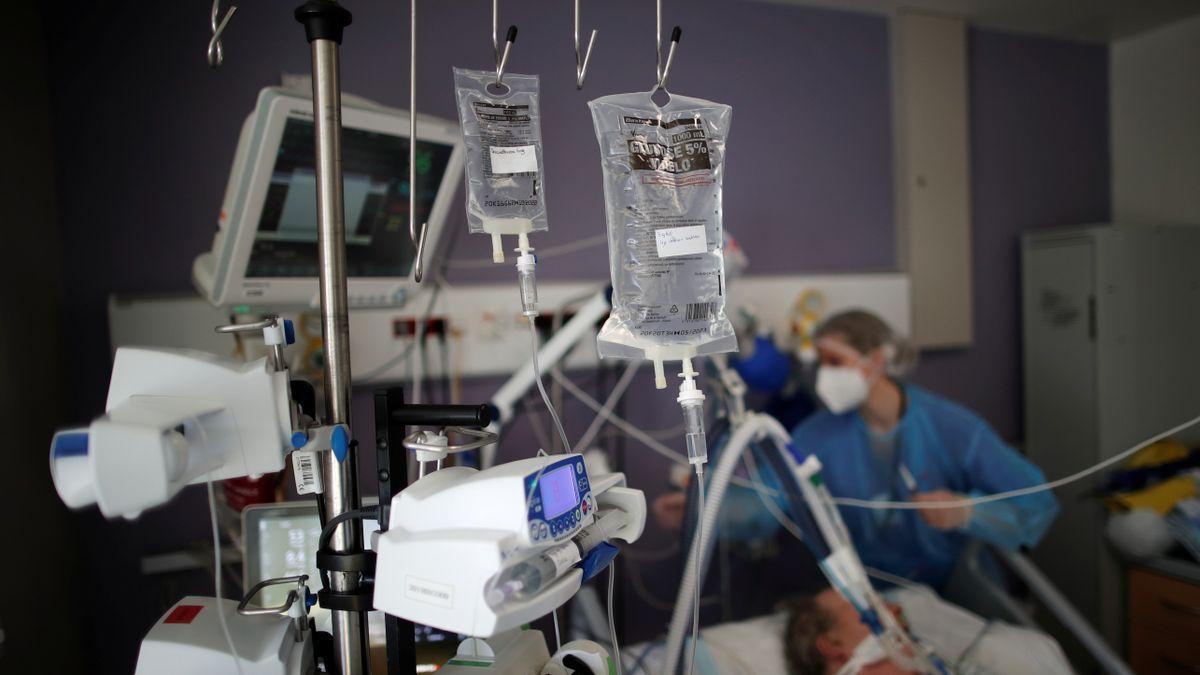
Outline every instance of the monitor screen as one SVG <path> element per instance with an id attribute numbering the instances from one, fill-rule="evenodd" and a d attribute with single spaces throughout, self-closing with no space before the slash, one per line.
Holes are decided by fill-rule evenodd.
<path id="1" fill-rule="evenodd" d="M 405 277 L 410 273 L 415 250 L 409 233 L 408 216 L 410 192 L 415 192 L 418 224 L 428 219 L 454 149 L 451 145 L 418 140 L 416 189 L 411 191 L 408 173 L 408 138 L 343 126 L 341 139 L 346 239 L 346 269 L 349 277 Z M 314 126 L 310 120 L 290 116 L 286 121 L 244 278 L 317 277 L 317 223 Z"/>
<path id="2" fill-rule="evenodd" d="M 547 520 L 553 519 L 574 508 L 579 502 L 578 488 L 576 484 L 575 473 L 572 463 L 545 473 L 541 480 L 540 492 L 544 516 Z"/>
<path id="3" fill-rule="evenodd" d="M 246 578 L 247 588 L 265 579 L 305 574 L 309 575 L 308 586 L 315 593 L 321 586 L 315 556 L 321 530 L 315 506 L 290 504 L 285 507 L 281 504 L 267 510 L 255 519 L 258 523 L 247 522 L 248 527 L 254 527 L 257 536 L 246 536 L 246 556 L 253 556 L 258 565 L 252 567 L 255 578 Z M 459 642 L 466 637 L 417 624 L 415 630 L 419 672 L 432 672 L 455 655 Z M 386 672 L 386 639 L 383 613 L 374 610 L 368 614 L 368 630 L 373 672 Z M 272 586 L 262 591 L 257 602 L 262 606 L 278 605 L 285 601 L 289 586 Z M 309 611 L 318 630 L 329 631 L 332 626 L 328 610 L 315 606 Z M 371 520 L 363 520 L 364 541 L 370 542 L 372 533 L 378 529 L 378 524 Z"/>

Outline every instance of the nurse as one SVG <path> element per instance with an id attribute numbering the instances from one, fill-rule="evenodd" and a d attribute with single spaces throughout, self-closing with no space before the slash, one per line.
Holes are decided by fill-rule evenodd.
<path id="1" fill-rule="evenodd" d="M 827 409 L 810 417 L 794 429 L 793 439 L 798 452 L 815 454 L 824 466 L 823 475 L 834 497 L 913 502 L 947 502 L 1023 488 L 1044 482 L 1043 472 L 1003 442 L 986 422 L 969 409 L 897 378 L 913 360 L 911 350 L 882 319 L 868 312 L 855 310 L 831 316 L 815 332 L 819 361 L 815 390 Z M 911 510 L 881 510 L 842 506 L 841 512 L 865 565 L 939 588 L 943 587 L 969 537 L 1010 549 L 1037 544 L 1058 512 L 1057 502 L 1049 490 L 1013 499 L 958 507 Z"/>

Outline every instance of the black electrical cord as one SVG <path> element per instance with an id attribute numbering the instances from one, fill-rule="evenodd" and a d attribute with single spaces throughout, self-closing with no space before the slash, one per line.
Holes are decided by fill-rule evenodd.
<path id="1" fill-rule="evenodd" d="M 350 510 L 339 514 L 328 520 L 321 531 L 317 552 L 326 551 L 337 527 L 348 521 L 358 519 L 371 519 L 380 520 L 380 510 L 378 506 Z M 320 575 L 325 589 L 331 589 L 327 571 L 320 568 Z"/>

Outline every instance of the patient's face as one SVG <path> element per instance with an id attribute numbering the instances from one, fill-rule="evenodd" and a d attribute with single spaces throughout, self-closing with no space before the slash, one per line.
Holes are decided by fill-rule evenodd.
<path id="1" fill-rule="evenodd" d="M 856 610 L 846 599 L 832 589 L 827 589 L 815 597 L 817 604 L 832 618 L 833 626 L 821 637 L 831 652 L 826 655 L 830 667 L 829 672 L 835 672 L 848 660 L 854 649 L 870 632 L 866 625 L 862 623 Z M 901 669 L 889 661 L 886 660 L 865 666 L 859 672 L 864 675 L 915 675 L 915 671 Z M 898 607 L 889 605 L 893 612 L 898 613 Z"/>

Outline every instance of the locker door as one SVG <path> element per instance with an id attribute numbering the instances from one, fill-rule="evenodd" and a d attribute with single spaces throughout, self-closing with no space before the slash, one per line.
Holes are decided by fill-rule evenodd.
<path id="1" fill-rule="evenodd" d="M 1051 480 L 1074 472 L 1095 462 L 1098 456 L 1094 276 L 1094 245 L 1090 237 L 1052 240 L 1027 239 L 1023 248 L 1023 310 L 1026 448 L 1029 456 Z M 1085 498 L 1086 483 L 1075 483 L 1056 492 L 1061 508 L 1060 515 L 1033 555 L 1035 561 L 1085 616 L 1098 616 L 1099 553 L 1103 544 L 1100 525 L 1102 514 L 1096 499 Z M 1057 635 L 1074 663 L 1086 663 L 1087 658 L 1073 652 L 1074 642 Z"/>

